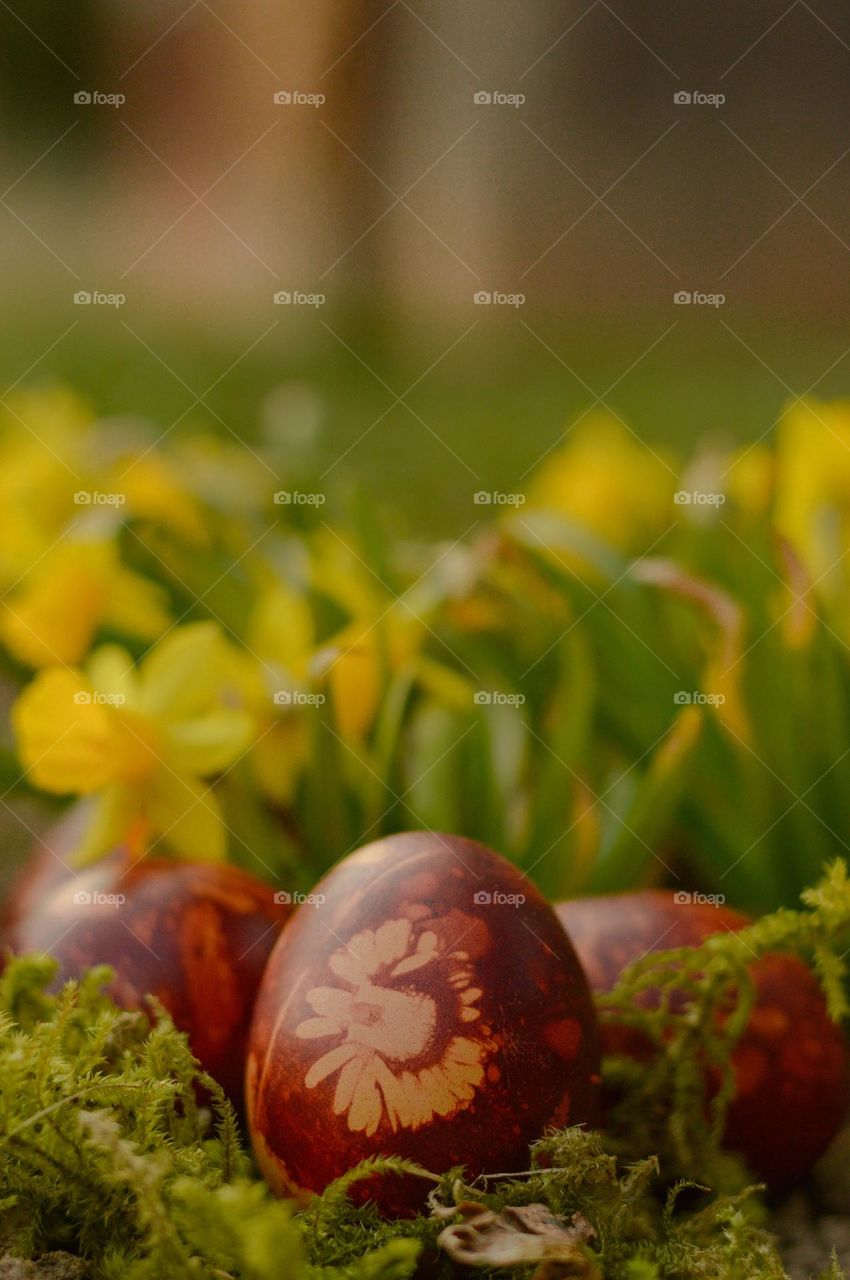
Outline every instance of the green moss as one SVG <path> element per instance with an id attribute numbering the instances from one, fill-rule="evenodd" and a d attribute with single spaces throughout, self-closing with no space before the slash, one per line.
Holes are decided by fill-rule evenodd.
<path id="1" fill-rule="evenodd" d="M 718 1146 L 729 1092 L 729 1055 L 749 1008 L 748 964 L 764 951 L 791 950 L 812 956 L 835 1016 L 845 1013 L 845 952 L 850 921 L 850 882 L 839 864 L 805 900 L 804 910 L 770 915 L 741 934 L 713 937 L 697 950 L 647 957 L 627 971 L 616 991 L 599 1002 L 602 1016 L 623 1019 L 653 1039 L 659 1051 L 648 1065 L 609 1060 L 605 1075 L 624 1089 L 606 1135 L 571 1128 L 548 1136 L 531 1150 L 527 1171 L 464 1183 L 461 1169 L 437 1178 L 399 1159 L 375 1159 L 342 1178 L 304 1211 L 272 1198 L 244 1149 L 235 1115 L 218 1085 L 202 1072 L 161 1008 L 154 1028 L 143 1015 L 121 1012 L 102 994 L 106 971 L 98 968 L 54 997 L 46 992 L 56 967 L 47 959 L 27 957 L 10 962 L 0 982 L 0 1250 L 0 1275 L 78 1274 L 101 1280 L 199 1277 L 203 1280 L 407 1280 L 418 1268 L 436 1276 L 450 1271 L 451 1242 L 461 1235 L 484 1271 L 623 1280 L 690 1280 L 785 1276 L 773 1240 L 763 1228 L 759 1190 L 746 1187 L 746 1172 Z M 429 1211 L 410 1221 L 391 1222 L 352 1204 L 346 1193 L 357 1179 L 413 1173 L 429 1188 Z M 544 1206 L 553 1246 L 541 1254 L 540 1239 L 517 1231 L 510 1207 Z M 635 996 L 651 987 L 663 992 L 658 1010 L 636 1009 Z M 725 1086 L 707 1103 L 705 1062 L 713 1063 Z M 513 1262 L 497 1267 L 505 1231 L 509 1232 Z M 670 1008 L 674 989 L 689 1000 L 686 1017 Z M 741 992 L 740 1005 L 730 1006 L 730 990 Z"/>

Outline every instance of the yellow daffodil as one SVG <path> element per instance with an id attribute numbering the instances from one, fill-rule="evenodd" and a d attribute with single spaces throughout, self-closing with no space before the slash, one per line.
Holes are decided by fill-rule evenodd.
<path id="1" fill-rule="evenodd" d="M 673 512 L 673 495 L 677 487 L 675 474 L 663 452 L 640 441 L 609 413 L 594 410 L 568 432 L 565 443 L 543 460 L 528 493 L 529 506 L 548 509 L 563 514 L 619 550 L 639 552 L 670 523 Z"/>
<path id="2" fill-rule="evenodd" d="M 113 847 L 133 824 L 141 824 L 158 851 L 163 845 L 181 856 L 215 860 L 225 856 L 226 834 L 216 796 L 202 781 L 229 768 L 249 746 L 253 727 L 234 678 L 236 655 L 215 623 L 200 622 L 175 629 L 163 638 L 136 667 L 127 652 L 111 644 L 95 650 L 84 670 L 55 666 L 40 672 L 19 698 L 11 713 L 19 755 L 31 782 L 51 793 L 97 796 L 93 819 L 80 851 L 81 860 L 93 859 Z"/>
<path id="3" fill-rule="evenodd" d="M 241 664 L 241 679 L 245 700 L 258 726 L 257 739 L 250 755 L 258 785 L 265 796 L 277 805 L 284 806 L 292 800 L 295 787 L 310 756 L 310 729 L 308 714 L 315 704 L 311 697 L 309 668 L 314 646 L 313 623 L 307 599 L 282 582 L 276 582 L 261 591 L 249 621 L 246 644 L 247 650 Z"/>
<path id="4" fill-rule="evenodd" d="M 125 502 L 123 512 L 127 517 L 148 520 L 189 543 L 204 544 L 209 541 L 209 526 L 200 503 L 183 482 L 178 469 L 169 458 L 153 449 L 121 459 L 113 466 L 103 484 L 104 491 L 119 493 Z"/>
<path id="5" fill-rule="evenodd" d="M 17 390 L 9 394 L 0 408 L 0 585 L 8 590 L 53 543 L 74 513 L 74 492 L 79 489 L 83 458 L 93 417 L 86 405 L 61 387 L 44 390 Z"/>
<path id="6" fill-rule="evenodd" d="M 114 540 L 79 541 L 72 538 L 61 542 L 37 559 L 31 572 L 3 599 L 0 614 L 0 639 L 15 658 L 32 667 L 79 663 L 85 656 L 99 628 L 108 627 L 123 635 L 151 642 L 170 625 L 165 590 L 122 565 Z"/>
<path id="7" fill-rule="evenodd" d="M 788 539 L 811 577 L 821 580 L 821 589 L 829 593 L 842 590 L 847 577 L 844 557 L 850 538 L 850 401 L 836 401 L 831 403 L 797 402 L 787 410 L 778 428 L 776 444 L 776 465 L 775 520 L 779 532 Z"/>
<path id="8" fill-rule="evenodd" d="M 355 745 L 363 742 L 373 726 L 391 678 L 406 672 L 412 682 L 443 704 L 468 712 L 472 704 L 473 688 L 463 674 L 423 652 L 423 647 L 430 633 L 428 623 L 396 602 L 375 619 L 357 619 L 342 630 L 316 655 L 316 666 L 330 695 L 335 721 L 341 738 Z"/>
<path id="9" fill-rule="evenodd" d="M 763 444 L 756 444 L 743 449 L 733 456 L 723 477 L 723 485 L 731 501 L 753 518 L 762 518 L 768 512 L 773 494 L 776 472 L 776 461 L 773 449 Z"/>
<path id="10" fill-rule="evenodd" d="M 389 673 L 410 663 L 421 642 L 421 627 L 417 628 L 413 619 L 396 614 L 377 620 L 359 620 L 344 628 L 324 649 L 319 661 L 332 702 L 336 724 L 340 735 L 348 742 L 361 742 L 372 727 Z"/>
<path id="11" fill-rule="evenodd" d="M 442 702 L 469 710 L 473 691 L 463 675 L 423 652 L 438 614 L 451 594 L 452 576 L 443 554 L 436 563 L 448 571 L 444 574 L 425 571 L 414 583 L 413 588 L 395 596 L 352 547 L 330 529 L 314 540 L 315 588 L 331 598 L 350 617 L 317 652 L 313 665 L 329 695 L 338 732 L 343 739 L 359 749 L 372 729 L 391 677 L 407 671 L 411 680 Z"/>

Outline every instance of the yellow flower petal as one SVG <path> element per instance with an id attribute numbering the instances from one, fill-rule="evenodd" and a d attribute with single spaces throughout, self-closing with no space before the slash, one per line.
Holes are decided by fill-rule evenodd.
<path id="1" fill-rule="evenodd" d="M 173 531 L 188 542 L 202 544 L 208 541 L 208 529 L 201 506 L 182 483 L 177 468 L 159 453 L 152 451 L 121 460 L 112 489 L 122 492 L 126 497 L 128 514 L 150 520 Z"/>
<path id="2" fill-rule="evenodd" d="M 12 719 L 19 755 L 31 781 L 46 790 L 58 794 L 88 794 L 99 790 L 115 777 L 120 730 L 115 709 L 94 701 L 91 684 L 75 671 L 53 668 L 39 674 L 24 690 L 13 707 Z"/>
<path id="3" fill-rule="evenodd" d="M 160 842 L 155 848 L 161 852 L 163 845 L 170 847 L 179 857 L 203 861 L 222 861 L 226 858 L 227 834 L 218 800 L 213 791 L 194 779 L 175 775 L 164 767 L 152 780 L 146 792 L 145 812 L 153 831 Z"/>
<path id="4" fill-rule="evenodd" d="M 653 533 L 661 531 L 670 520 L 676 479 L 661 451 L 654 451 L 638 440 L 615 418 L 606 412 L 594 411 L 568 432 L 565 444 L 548 456 L 537 472 L 528 496 L 530 505 L 562 512 L 617 548 L 624 550 L 639 550 Z"/>
<path id="5" fill-rule="evenodd" d="M 70 851 L 69 859 L 73 865 L 80 867 L 88 865 L 124 843 L 138 818 L 139 802 L 138 789 L 124 784 L 111 784 L 94 801 L 89 819 L 76 849 Z"/>
<path id="6" fill-rule="evenodd" d="M 297 783 L 303 772 L 310 755 L 310 736 L 304 716 L 296 713 L 285 717 L 259 736 L 250 757 L 257 784 L 265 796 L 274 803 L 283 806 L 291 802 Z"/>
<path id="7" fill-rule="evenodd" d="M 78 664 L 84 657 L 99 626 L 108 621 L 118 631 L 152 640 L 170 624 L 166 607 L 163 589 L 121 566 L 114 543 L 107 541 L 88 542 L 70 541 L 61 545 L 43 559 L 12 594 L 0 619 L 0 635 L 14 656 L 31 666 L 39 667 L 57 664 Z"/>
<path id="8" fill-rule="evenodd" d="M 168 726 L 163 733 L 163 746 L 169 760 L 178 771 L 200 776 L 208 776 L 226 769 L 245 751 L 250 741 L 253 726 L 250 716 L 242 711 L 220 710 L 195 719 Z"/>
<path id="9" fill-rule="evenodd" d="M 846 549 L 850 511 L 850 402 L 838 401 L 827 404 L 811 401 L 800 401 L 787 408 L 777 431 L 776 450 L 775 520 L 778 530 L 789 540 L 811 577 L 819 581 L 819 590 L 830 595 L 844 590 L 843 553 Z"/>
<path id="10" fill-rule="evenodd" d="M 206 712 L 215 701 L 226 674 L 226 645 L 218 624 L 204 621 L 176 628 L 165 636 L 144 659 L 141 666 L 142 706 L 148 716 L 174 721 L 181 721 Z"/>
<path id="11" fill-rule="evenodd" d="M 313 626 L 311 612 L 305 598 L 281 583 L 263 592 L 258 601 L 250 624 L 247 643 L 250 650 L 274 667 L 279 667 L 298 683 L 306 677 L 309 658 L 313 645 Z"/>
<path id="12" fill-rule="evenodd" d="M 63 546 L 44 560 L 18 590 L 13 592 L 0 618 L 0 635 L 11 653 L 22 662 L 35 667 L 57 664 L 76 664 L 85 656 L 106 604 L 108 589 L 109 553 L 104 546 Z"/>
<path id="13" fill-rule="evenodd" d="M 145 640 L 153 640 L 166 631 L 171 622 L 166 591 L 162 587 L 123 567 L 117 567 L 111 577 L 108 597 L 104 610 L 103 620 L 121 634 L 136 637 Z"/>
<path id="14" fill-rule="evenodd" d="M 735 455 L 729 465 L 726 484 L 730 498 L 750 514 L 762 518 L 767 512 L 771 499 L 776 471 L 773 451 L 765 445 L 752 445 Z"/>
<path id="15" fill-rule="evenodd" d="M 326 672 L 335 718 L 341 736 L 350 741 L 361 741 L 370 728 L 377 712 L 381 694 L 381 664 L 374 633 L 359 633 L 351 629 L 340 635 L 330 654 L 330 660 Z"/>
<path id="16" fill-rule="evenodd" d="M 132 706 L 138 702 L 139 693 L 137 676 L 132 657 L 123 647 L 116 645 L 102 645 L 95 650 L 86 663 L 86 672 L 93 688 L 101 694 L 115 698 L 117 705 Z"/>

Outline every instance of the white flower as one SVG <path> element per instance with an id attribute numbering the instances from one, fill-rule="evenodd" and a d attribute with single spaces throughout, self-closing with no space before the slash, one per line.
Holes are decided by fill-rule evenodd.
<path id="1" fill-rule="evenodd" d="M 339 1042 L 314 1062 L 304 1080 L 311 1089 L 339 1071 L 333 1103 L 335 1115 L 347 1114 L 349 1129 L 374 1134 L 384 1117 L 394 1133 L 399 1126 L 415 1129 L 439 1116 L 448 1116 L 468 1105 L 484 1078 L 484 1060 L 494 1045 L 487 1037 L 458 1034 L 479 1020 L 481 989 L 473 985 L 474 976 L 467 952 L 443 949 L 437 933 L 426 927 L 417 934 L 410 919 L 401 918 L 388 921 L 375 930 L 362 930 L 331 955 L 327 966 L 346 986 L 319 986 L 309 991 L 306 1000 L 315 1015 L 301 1022 L 294 1033 L 301 1039 L 339 1038 Z M 427 976 L 426 990 L 416 983 Z"/>

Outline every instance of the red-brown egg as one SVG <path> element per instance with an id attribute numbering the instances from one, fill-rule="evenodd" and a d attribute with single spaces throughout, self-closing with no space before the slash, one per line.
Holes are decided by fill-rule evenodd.
<path id="1" fill-rule="evenodd" d="M 12 879 L 0 905 L 0 945 L 4 944 L 17 922 L 42 907 L 48 893 L 73 872 L 71 857 L 80 840 L 91 817 L 91 808 L 85 801 L 70 807 L 35 843 L 23 865 Z"/>
<path id="2" fill-rule="evenodd" d="M 423 832 L 397 835 L 370 844 L 341 862 L 316 888 L 313 903 L 301 906 L 275 947 L 262 981 L 250 1037 L 246 1084 L 249 1125 L 257 1158 L 268 1181 L 281 1195 L 317 1192 L 366 1157 L 380 1153 L 408 1157 L 436 1174 L 463 1163 L 469 1174 L 527 1168 L 528 1146 L 548 1128 L 592 1121 L 598 1092 L 598 1038 L 591 994 L 571 945 L 549 905 L 516 869 L 479 843 Z M 367 1188 L 386 1212 L 407 1212 L 423 1199 L 429 1184 L 388 1178 Z"/>
<path id="3" fill-rule="evenodd" d="M 123 848 L 81 872 L 68 874 L 52 884 L 48 873 L 24 872 L 26 914 L 20 910 L 21 897 L 9 915 L 5 940 L 14 952 L 48 952 L 60 962 L 59 981 L 75 976 L 94 964 L 107 963 L 116 971 L 108 992 L 124 1008 L 144 1008 L 146 995 L 153 995 L 168 1009 L 177 1027 L 187 1033 L 193 1052 L 207 1071 L 219 1081 L 237 1105 L 241 1105 L 247 1037 L 255 996 L 267 958 L 292 907 L 276 900 L 273 888 L 234 866 L 149 858 L 132 860 Z M 37 885 L 45 884 L 40 900 Z"/>
<path id="4" fill-rule="evenodd" d="M 825 1148 L 840 1126 L 850 1094 L 850 1058 L 844 1032 L 830 1020 L 819 984 L 805 964 L 794 956 L 774 954 L 753 962 L 751 969 L 757 996 L 747 1027 L 733 1054 L 737 1088 L 728 1113 L 725 1143 L 743 1155 L 750 1167 L 776 1189 L 800 1180 Z M 705 938 L 724 929 L 735 932 L 750 922 L 746 916 L 729 908 L 707 902 L 679 902 L 672 891 L 657 890 L 557 903 L 557 916 L 569 932 L 593 989 L 603 991 L 613 988 L 626 965 L 647 953 L 700 944 Z M 641 1038 L 625 1028 L 603 1024 L 601 1029 L 603 1052 L 642 1055 L 647 1049 Z"/>

